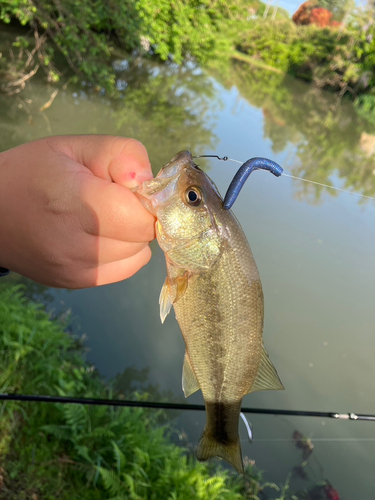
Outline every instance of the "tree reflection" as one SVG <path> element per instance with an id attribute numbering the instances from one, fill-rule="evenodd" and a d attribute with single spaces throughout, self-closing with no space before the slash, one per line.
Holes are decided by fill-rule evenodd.
<path id="1" fill-rule="evenodd" d="M 118 130 L 125 131 L 130 136 L 135 137 L 143 142 L 148 148 L 153 164 L 157 166 L 157 170 L 170 158 L 182 149 L 191 148 L 194 153 L 202 152 L 207 146 L 213 148 L 216 142 L 212 129 L 212 123 L 215 119 L 212 110 L 212 103 L 215 95 L 215 91 L 212 80 L 192 65 L 188 64 L 179 66 L 169 63 L 163 66 L 149 63 L 138 59 L 119 75 L 119 79 L 126 85 L 123 101 L 116 104 L 113 116 Z"/>
<path id="2" fill-rule="evenodd" d="M 151 161 L 157 170 L 170 158 L 180 150 L 189 148 L 196 154 L 202 153 L 206 148 L 214 148 L 216 140 L 213 130 L 218 109 L 214 81 L 191 63 L 179 65 L 169 62 L 162 65 L 136 57 L 114 62 L 117 73 L 117 85 L 121 92 L 121 98 L 116 100 L 109 99 L 104 92 L 94 88 L 87 83 L 79 86 L 69 85 L 66 89 L 61 87 L 58 94 L 51 107 L 45 113 L 39 110 L 47 100 L 53 89 L 36 80 L 24 94 L 23 99 L 15 98 L 6 100 L 0 94 L 0 104 L 2 111 L 0 119 L 0 128 L 5 130 L 0 139 L 0 151 L 46 135 L 94 133 L 104 133 L 136 138 L 145 144 L 149 152 Z"/>
<path id="3" fill-rule="evenodd" d="M 256 68 L 251 68 L 246 64 L 234 62 L 230 71 L 230 85 L 235 84 L 243 96 L 253 105 L 263 109 L 264 125 L 264 137 L 272 140 L 272 150 L 276 153 L 284 151 L 290 143 L 295 146 L 295 157 L 299 160 L 287 168 L 293 175 L 333 186 L 333 177 L 339 178 L 341 182 L 334 185 L 369 196 L 375 196 L 374 170 L 375 166 L 375 127 L 357 114 L 356 109 L 350 102 L 340 101 L 332 94 L 278 74 Z M 306 197 L 314 203 L 319 201 L 323 191 L 335 196 L 337 191 L 306 183 L 300 183 L 297 197 Z M 229 83 L 225 75 L 222 79 L 224 85 Z"/>
<path id="4" fill-rule="evenodd" d="M 139 369 L 133 366 L 129 366 L 124 371 L 119 374 L 117 374 L 113 381 L 113 388 L 116 395 L 121 395 L 127 399 L 137 399 L 141 393 L 143 399 L 160 402 L 162 401 L 177 402 L 181 402 L 182 398 L 176 398 L 172 391 L 161 390 L 159 384 L 152 383 L 149 367 Z"/>
<path id="5" fill-rule="evenodd" d="M 220 106 L 213 79 L 189 62 L 179 66 L 171 62 L 162 65 L 136 57 L 115 62 L 117 82 L 122 98 L 114 101 L 89 85 L 61 88 L 52 106 L 43 113 L 38 111 L 48 99 L 53 89 L 36 80 L 23 100 L 0 97 L 1 117 L 0 150 L 46 135 L 93 133 L 104 133 L 137 138 L 145 144 L 156 171 L 179 150 L 189 148 L 197 155 L 207 149 L 214 150 L 217 140 L 213 132 Z M 295 161 L 286 167 L 293 175 L 329 185 L 334 182 L 340 187 L 369 196 L 375 196 L 374 170 L 375 166 L 375 125 L 357 112 L 358 108 L 348 101 L 339 101 L 335 95 L 295 80 L 277 72 L 266 71 L 235 60 L 230 66 L 209 70 L 227 89 L 235 85 L 244 98 L 252 105 L 262 109 L 264 138 L 271 140 L 273 153 L 283 152 L 292 144 Z M 319 202 L 322 192 L 337 195 L 336 191 L 305 183 L 297 183 L 297 197 L 307 198 L 314 203 Z"/>
<path id="6" fill-rule="evenodd" d="M 155 384 L 152 380 L 149 367 L 139 369 L 133 366 L 129 366 L 120 373 L 112 380 L 111 385 L 113 389 L 114 398 L 149 401 L 156 402 L 165 402 L 184 403 L 184 398 L 180 397 L 176 397 L 172 391 L 161 389 L 159 384 Z M 159 410 L 157 414 L 157 420 L 161 423 L 167 422 L 176 418 L 181 414 L 181 410 Z"/>

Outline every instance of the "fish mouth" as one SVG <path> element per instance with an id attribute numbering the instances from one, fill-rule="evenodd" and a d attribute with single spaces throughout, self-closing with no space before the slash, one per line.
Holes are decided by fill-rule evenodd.
<path id="1" fill-rule="evenodd" d="M 162 168 L 156 178 L 167 178 L 172 177 L 179 174 L 182 169 L 188 165 L 194 168 L 195 165 L 193 159 L 191 152 L 187 150 L 183 150 L 178 153 Z"/>
<path id="2" fill-rule="evenodd" d="M 135 191 L 136 194 L 144 207 L 155 215 L 158 207 L 169 200 L 174 195 L 177 188 L 177 183 L 181 173 L 187 167 L 196 168 L 191 153 L 187 150 L 183 150 L 178 153 L 165 165 L 162 168 L 155 178 L 150 180 L 144 181 Z"/>

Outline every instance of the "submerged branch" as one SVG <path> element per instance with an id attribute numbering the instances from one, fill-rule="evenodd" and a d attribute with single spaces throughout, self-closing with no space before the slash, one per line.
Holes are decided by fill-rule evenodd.
<path id="1" fill-rule="evenodd" d="M 10 82 L 4 87 L 3 91 L 9 95 L 13 95 L 18 93 L 22 91 L 25 87 L 26 82 L 36 74 L 39 68 L 39 64 L 35 64 L 37 65 L 28 73 L 24 75 L 18 79 Z"/>
<path id="2" fill-rule="evenodd" d="M 39 111 L 42 112 L 49 108 L 53 102 L 59 91 L 57 88 L 51 95 L 49 100 L 44 104 L 40 107 Z"/>

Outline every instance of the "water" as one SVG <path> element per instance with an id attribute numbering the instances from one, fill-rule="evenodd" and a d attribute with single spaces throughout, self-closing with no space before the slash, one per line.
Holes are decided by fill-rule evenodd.
<path id="1" fill-rule="evenodd" d="M 157 65 L 137 59 L 126 64 L 118 64 L 123 100 L 115 102 L 86 86 L 61 88 L 52 106 L 43 113 L 37 110 L 48 100 L 54 89 L 34 80 L 27 93 L 12 99 L 0 96 L 0 150 L 47 135 L 97 133 L 136 137 L 147 146 L 155 174 L 177 151 L 188 148 L 195 154 L 220 154 L 243 161 L 253 156 L 269 157 L 281 164 L 288 173 L 375 197 L 375 128 L 358 116 L 353 105 L 303 83 L 237 63 L 226 72 L 213 70 L 208 74 L 192 66 Z M 375 331 L 375 257 L 374 202 L 284 177 L 276 178 L 264 172 L 254 172 L 233 207 L 250 243 L 261 275 L 265 298 L 265 345 L 286 388 L 284 392 L 256 393 L 245 397 L 244 406 L 342 412 L 375 413 Z M 150 263 L 131 279 L 113 285 L 81 291 L 51 291 L 53 309 L 72 308 L 74 331 L 88 335 L 89 360 L 108 378 L 125 371 L 123 382 L 126 386 L 137 371 L 145 368 L 152 394 L 177 399 L 182 399 L 181 375 L 184 346 L 177 324 L 172 313 L 161 326 L 159 317 L 158 296 L 165 277 L 164 255 L 153 242 L 153 257 Z M 312 439 L 314 450 L 306 468 L 313 481 L 328 479 L 339 491 L 342 498 L 373 498 L 374 449 L 374 423 L 250 415 L 254 433 L 254 444 L 247 443 L 245 427 L 240 424 L 243 453 L 264 470 L 266 479 L 281 483 L 302 459 L 291 438 L 296 429 Z M 204 166 L 223 195 L 239 165 L 211 160 L 197 162 Z M 190 444 L 196 444 L 204 424 L 204 414 L 185 412 L 173 423 L 180 432 L 185 431 Z M 292 484 L 302 490 L 306 483 L 293 478 Z M 202 402 L 201 394 L 194 394 L 188 402 Z"/>

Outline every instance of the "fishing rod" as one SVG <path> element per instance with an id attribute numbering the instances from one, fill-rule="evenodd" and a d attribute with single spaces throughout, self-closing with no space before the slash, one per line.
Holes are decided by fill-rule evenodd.
<path id="1" fill-rule="evenodd" d="M 139 401 L 116 399 L 109 399 L 81 397 L 59 396 L 37 395 L 14 394 L 0 393 L 0 401 L 22 401 L 27 402 L 50 403 L 75 404 L 90 405 L 129 407 L 135 407 L 155 409 L 179 410 L 205 411 L 205 406 L 201 404 L 194 404 L 163 402 Z M 320 412 L 316 411 L 291 410 L 279 409 L 254 408 L 242 407 L 241 413 L 261 414 L 291 416 L 330 418 L 342 420 L 352 420 L 375 421 L 375 415 L 360 414 L 354 413 Z"/>

